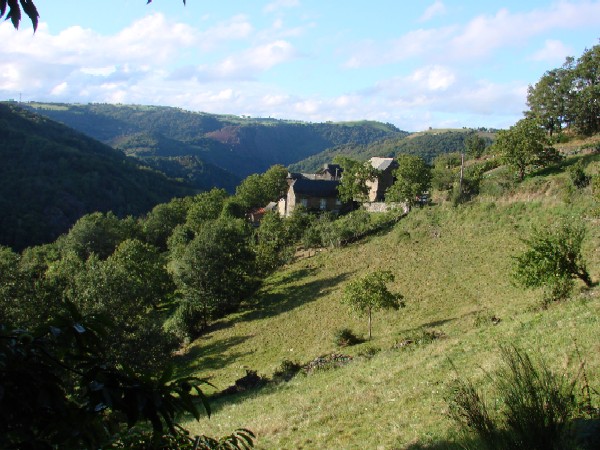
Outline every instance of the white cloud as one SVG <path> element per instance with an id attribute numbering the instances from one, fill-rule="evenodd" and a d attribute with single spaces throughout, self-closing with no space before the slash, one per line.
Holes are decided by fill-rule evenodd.
<path id="1" fill-rule="evenodd" d="M 533 54 L 531 58 L 536 61 L 561 62 L 564 62 L 565 58 L 573 54 L 573 50 L 568 46 L 558 40 L 546 40 L 544 47 Z"/>
<path id="2" fill-rule="evenodd" d="M 49 93 L 53 96 L 59 96 L 65 93 L 68 87 L 68 83 L 66 82 L 62 82 L 54 87 Z"/>
<path id="3" fill-rule="evenodd" d="M 444 14 L 446 12 L 446 8 L 443 2 L 439 0 L 436 0 L 433 4 L 428 7 L 418 21 L 425 22 L 430 20 L 435 16 Z"/>
<path id="4" fill-rule="evenodd" d="M 282 9 L 296 7 L 300 5 L 299 0 L 276 0 L 264 6 L 264 13 L 271 13 L 276 12 Z"/>
<path id="5" fill-rule="evenodd" d="M 257 73 L 265 71 L 277 65 L 281 64 L 297 57 L 297 53 L 292 45 L 288 42 L 284 40 L 278 40 L 249 49 L 239 54 L 228 57 L 223 60 L 212 69 L 207 70 L 221 77 L 247 79 L 253 76 Z"/>

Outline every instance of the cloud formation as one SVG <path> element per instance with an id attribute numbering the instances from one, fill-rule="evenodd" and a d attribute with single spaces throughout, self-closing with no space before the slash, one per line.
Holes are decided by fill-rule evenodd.
<path id="1" fill-rule="evenodd" d="M 435 0 L 425 10 L 416 6 L 411 15 L 400 21 L 394 14 L 378 23 L 364 22 L 360 12 L 328 4 L 294 0 L 275 0 L 234 10 L 229 3 L 227 13 L 206 14 L 201 17 L 191 13 L 198 5 L 189 5 L 180 19 L 156 11 L 142 16 L 116 32 L 108 33 L 99 27 L 67 26 L 53 34 L 43 21 L 35 34 L 15 30 L 7 23 L 0 24 L 0 39 L 6 43 L 0 63 L 0 96 L 17 99 L 21 92 L 25 100 L 84 102 L 112 102 L 172 105 L 194 110 L 317 121 L 371 119 L 394 123 L 402 129 L 415 130 L 420 127 L 454 123 L 458 126 L 508 126 L 517 121 L 525 107 L 526 88 L 550 68 L 560 65 L 567 55 L 578 56 L 577 33 L 586 29 L 596 37 L 600 24 L 600 1 L 582 0 L 559 1 L 534 8 L 521 4 L 499 8 L 472 1 L 469 8 Z M 597 42 L 585 42 L 588 47 Z"/>

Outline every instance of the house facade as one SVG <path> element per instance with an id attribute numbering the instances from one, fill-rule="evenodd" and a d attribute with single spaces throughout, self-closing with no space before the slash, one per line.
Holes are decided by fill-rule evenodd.
<path id="1" fill-rule="evenodd" d="M 377 177 L 373 180 L 367 181 L 367 187 L 369 188 L 368 199 L 369 202 L 381 202 L 385 200 L 385 193 L 388 188 L 392 186 L 395 180 L 393 173 L 399 166 L 398 162 L 393 157 L 372 157 L 369 161 L 372 167 L 378 171 Z"/>
<path id="2" fill-rule="evenodd" d="M 337 188 L 340 182 L 339 180 L 308 177 L 302 174 L 289 174 L 288 180 L 289 188 L 286 196 L 280 200 L 278 210 L 281 215 L 286 217 L 291 215 L 298 205 L 309 211 L 323 211 L 340 212 L 349 205 L 342 203 L 338 196 Z"/>

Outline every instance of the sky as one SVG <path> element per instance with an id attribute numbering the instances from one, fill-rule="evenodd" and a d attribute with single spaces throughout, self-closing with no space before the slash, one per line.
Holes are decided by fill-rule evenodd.
<path id="1" fill-rule="evenodd" d="M 521 118 L 526 107 L 526 90 L 548 70 L 561 66 L 567 56 L 579 57 L 587 49 L 600 43 L 600 0 L 528 1 L 414 0 L 343 0 L 188 0 L 185 7 L 180 0 L 155 0 L 147 5 L 145 0 L 35 0 L 41 19 L 35 35 L 26 16 L 17 32 L 9 22 L 0 23 L 0 38 L 4 48 L 0 60 L 0 100 L 82 103 L 114 103 L 173 106 L 193 111 L 318 122 L 331 121 L 374 120 L 391 123 L 405 131 L 465 127 L 508 128 Z"/>

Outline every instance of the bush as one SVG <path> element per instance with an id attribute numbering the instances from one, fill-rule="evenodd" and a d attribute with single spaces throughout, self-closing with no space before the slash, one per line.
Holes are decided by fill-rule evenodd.
<path id="1" fill-rule="evenodd" d="M 334 336 L 334 342 L 336 346 L 342 347 L 355 345 L 360 343 L 364 341 L 360 337 L 356 336 L 352 330 L 348 328 L 343 328 L 335 331 Z"/>
<path id="2" fill-rule="evenodd" d="M 480 440 L 484 449 L 508 449 L 541 450 L 571 448 L 568 443 L 574 439 L 569 424 L 576 412 L 575 392 L 575 382 L 567 383 L 565 379 L 552 373 L 542 361 L 534 363 L 528 355 L 514 347 L 506 347 L 501 349 L 504 366 L 496 375 L 494 379 L 498 397 L 502 400 L 499 410 L 493 413 L 489 410 L 483 397 L 475 388 L 470 381 L 462 379 L 457 381 L 448 400 L 450 416 L 466 431 L 475 433 Z"/>
<path id="3" fill-rule="evenodd" d="M 273 379 L 277 381 L 279 380 L 284 381 L 289 381 L 302 369 L 302 365 L 297 362 L 286 359 L 282 361 L 281 365 L 277 368 L 273 374 Z"/>

